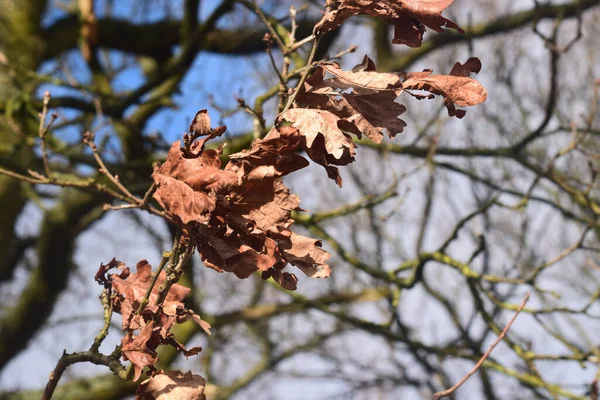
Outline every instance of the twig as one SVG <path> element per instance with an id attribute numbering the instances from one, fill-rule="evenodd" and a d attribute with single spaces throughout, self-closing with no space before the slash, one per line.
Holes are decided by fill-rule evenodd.
<path id="1" fill-rule="evenodd" d="M 291 22 L 291 28 L 289 33 L 290 45 L 293 45 L 295 42 L 295 37 L 297 29 L 297 21 L 296 19 L 297 15 L 297 11 L 293 4 L 291 5 L 289 9 L 289 13 Z"/>
<path id="2" fill-rule="evenodd" d="M 57 118 L 56 114 L 52 114 L 50 122 L 45 126 L 45 122 L 47 115 L 48 109 L 48 105 L 51 98 L 50 91 L 45 91 L 43 98 L 43 105 L 42 112 L 40 115 L 40 122 L 38 132 L 39 137 L 41 140 L 41 145 L 42 157 L 46 175 L 51 181 L 51 171 L 48 159 L 47 149 L 46 142 L 46 136 L 50 128 L 56 119 Z"/>
<path id="3" fill-rule="evenodd" d="M 86 351 L 87 352 L 82 352 L 70 354 L 64 352 L 53 371 L 51 373 L 43 394 L 40 400 L 51 400 L 57 385 L 67 367 L 73 364 L 83 362 L 90 362 L 97 365 L 105 365 L 112 371 L 117 374 L 125 370 L 124 368 L 117 358 L 94 352 Z"/>
<path id="4" fill-rule="evenodd" d="M 277 110 L 281 110 L 283 108 L 283 104 L 285 96 L 288 92 L 287 82 L 287 78 L 289 67 L 290 60 L 287 55 L 284 56 L 284 60 L 282 68 L 280 72 L 277 66 L 276 61 L 273 55 L 271 45 L 271 37 L 273 36 L 267 33 L 265 36 L 264 40 L 267 46 L 266 50 L 268 54 L 271 61 L 272 66 L 277 75 L 279 79 L 279 91 L 278 89 L 279 97 Z"/>
<path id="5" fill-rule="evenodd" d="M 104 185 L 89 179 L 78 181 L 60 180 L 56 178 L 51 179 L 33 171 L 28 171 L 32 176 L 23 175 L 0 167 L 0 175 L 5 175 L 21 181 L 33 184 L 46 185 L 52 185 L 64 187 L 69 187 L 94 191 L 106 194 L 118 200 L 128 203 L 128 205 L 120 206 L 114 206 L 106 205 L 104 210 L 115 210 L 137 208 L 141 208 L 145 209 L 151 213 L 165 219 L 165 220 L 174 224 L 174 220 L 164 212 L 151 206 L 148 206 L 147 201 L 140 203 L 121 194 Z"/>
<path id="6" fill-rule="evenodd" d="M 111 322 L 113 312 L 111 294 L 109 290 L 104 288 L 101 294 L 101 300 L 104 310 L 104 326 L 96 336 L 92 345 L 90 348 L 90 352 L 97 353 L 102 343 L 108 334 Z"/>
<path id="7" fill-rule="evenodd" d="M 268 34 L 265 34 L 264 42 L 266 43 L 266 51 L 269 56 L 273 69 L 276 73 L 280 82 L 280 85 L 284 86 L 286 85 L 286 81 L 281 72 L 278 68 L 272 51 L 271 42 L 271 38 L 272 36 Z"/>
<path id="8" fill-rule="evenodd" d="M 173 222 L 172 218 L 168 216 L 165 212 L 148 205 L 151 196 L 157 188 L 156 183 L 153 183 L 142 199 L 132 194 L 120 181 L 117 175 L 113 175 L 108 169 L 102 159 L 94 142 L 94 134 L 88 131 L 84 135 L 83 142 L 92 150 L 94 159 L 100 167 L 99 172 L 107 177 L 120 191 L 123 195 L 113 196 L 128 203 L 128 205 L 118 206 L 105 205 L 104 210 L 113 210 L 137 208 L 144 209 L 156 215 L 160 216 L 170 222 Z"/>
<path id="9" fill-rule="evenodd" d="M 168 293 L 173 284 L 179 281 L 184 272 L 184 268 L 187 263 L 193 254 L 195 249 L 193 242 L 190 241 L 183 246 L 183 251 L 179 252 L 179 251 L 175 254 L 177 262 L 175 264 L 175 260 L 172 260 L 170 267 L 166 272 L 166 278 L 159 290 L 156 304 L 162 305 L 165 300 Z M 181 251 L 181 245 L 179 249 Z"/>
<path id="10" fill-rule="evenodd" d="M 125 196 L 132 200 L 139 205 L 142 203 L 142 200 L 135 196 L 121 183 L 116 175 L 112 175 L 104 163 L 98 152 L 97 146 L 94 142 L 94 134 L 88 131 L 84 135 L 84 143 L 92 150 L 94 158 L 99 166 L 100 167 L 99 172 L 106 176 Z"/>
<path id="11" fill-rule="evenodd" d="M 299 41 L 288 47 L 284 54 L 287 55 L 292 53 L 305 44 L 310 42 L 314 40 L 315 39 L 315 35 L 313 34 Z"/>
<path id="12" fill-rule="evenodd" d="M 158 186 L 155 181 L 152 184 L 145 194 L 140 205 L 141 209 L 142 208 L 146 209 L 149 202 L 151 197 L 154 193 L 158 187 Z"/>
<path id="13" fill-rule="evenodd" d="M 240 108 L 246 112 L 253 117 L 255 123 L 255 127 L 262 137 L 266 134 L 267 130 L 266 126 L 266 122 L 262 114 L 249 106 L 242 97 L 237 99 Z"/>
<path id="14" fill-rule="evenodd" d="M 246 1 L 242 1 L 242 4 L 249 8 L 254 8 L 255 13 L 267 28 L 273 37 L 278 46 L 282 52 L 285 52 L 286 47 L 281 38 L 274 28 L 272 24 L 262 11 L 262 10 L 255 0 L 251 2 Z"/>
<path id="15" fill-rule="evenodd" d="M 134 315 L 140 315 L 144 310 L 150 301 L 150 297 L 161 273 L 166 268 L 165 273 L 167 277 L 159 289 L 157 298 L 155 305 L 162 306 L 172 285 L 178 281 L 183 271 L 175 271 L 186 262 L 193 253 L 194 249 L 193 246 L 186 246 L 181 253 L 182 246 L 180 242 L 181 236 L 180 231 L 175 235 L 172 250 L 168 252 L 164 252 L 160 263 L 156 271 L 153 276 L 149 286 L 137 309 L 131 316 L 132 319 Z M 122 375 L 125 380 L 130 379 L 134 371 L 132 362 Z"/>
<path id="16" fill-rule="evenodd" d="M 497 345 L 504 337 L 516 319 L 519 314 L 523 309 L 531 296 L 527 293 L 522 303 L 509 322 L 504 329 L 500 334 L 496 340 L 492 343 L 488 349 L 479 360 L 472 370 L 467 373 L 460 381 L 450 388 L 442 391 L 436 392 L 434 395 L 434 399 L 439 399 L 450 395 L 463 385 L 472 375 L 476 373 L 483 363 L 486 360 Z"/>
<path id="17" fill-rule="evenodd" d="M 302 87 L 309 75 L 312 70 L 312 66 L 318 44 L 318 38 L 314 37 L 313 45 L 306 64 L 307 68 L 302 75 L 293 93 L 289 98 L 287 103 L 282 112 L 284 112 L 291 108 L 296 97 L 298 93 L 302 88 Z"/>
<path id="18" fill-rule="evenodd" d="M 152 280 L 146 291 L 146 292 L 135 313 L 135 315 L 139 315 L 149 303 L 151 294 L 154 287 L 159 277 L 165 266 L 171 257 L 172 253 L 177 251 L 178 243 L 176 242 L 173 247 L 172 252 L 164 252 L 160 263 L 157 269 L 156 273 L 154 273 Z"/>
<path id="19" fill-rule="evenodd" d="M 106 203 L 108 204 L 104 204 L 103 209 L 103 211 L 107 211 L 111 210 L 115 211 L 119 210 L 132 209 L 140 208 L 137 204 L 129 204 L 117 205 L 113 205 Z"/>
<path id="20" fill-rule="evenodd" d="M 357 49 L 357 46 L 355 45 L 351 45 L 350 47 L 345 50 L 343 50 L 328 58 L 328 60 L 332 60 L 339 59 L 345 55 L 350 53 L 354 53 Z"/>

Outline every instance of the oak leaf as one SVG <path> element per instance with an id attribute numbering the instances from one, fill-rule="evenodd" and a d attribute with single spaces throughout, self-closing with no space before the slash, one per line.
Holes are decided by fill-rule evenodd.
<path id="1" fill-rule="evenodd" d="M 431 70 L 409 73 L 378 73 L 372 60 L 365 56 L 362 62 L 350 71 L 344 71 L 336 63 L 326 63 L 316 68 L 315 72 L 306 82 L 297 98 L 299 107 L 307 107 L 327 110 L 342 119 L 336 124 L 345 131 L 356 134 L 360 138 L 362 133 L 377 143 L 381 142 L 385 130 L 391 138 L 401 131 L 407 124 L 398 117 L 407 109 L 396 101 L 404 91 L 418 99 L 432 98 L 439 94 L 444 97 L 444 102 L 451 116 L 462 118 L 465 114 L 465 110 L 457 110 L 455 106 L 471 106 L 484 101 L 488 95 L 483 85 L 468 76 L 481 70 L 481 62 L 476 58 L 471 58 L 464 64 L 456 63 L 449 75 L 431 76 Z M 423 90 L 431 93 L 425 95 L 411 92 L 408 90 Z M 326 73 L 330 73 L 332 77 L 325 79 Z"/>
<path id="2" fill-rule="evenodd" d="M 136 400 L 206 400 L 205 392 L 206 380 L 201 376 L 188 372 L 184 373 L 180 371 L 160 371 L 148 380 L 141 383 L 136 392 Z"/>
<path id="3" fill-rule="evenodd" d="M 207 222 L 210 218 L 210 214 L 216 206 L 217 194 L 225 192 L 238 183 L 238 177 L 235 173 L 221 170 L 221 149 L 215 150 L 213 149 L 202 151 L 200 155 L 185 157 L 178 140 L 172 146 L 164 163 L 156 168 L 152 176 L 158 187 L 153 196 L 171 217 L 185 225 L 193 221 Z"/>
<path id="4" fill-rule="evenodd" d="M 134 318 L 133 314 L 139 306 L 152 282 L 153 278 L 150 264 L 145 260 L 141 260 L 137 265 L 137 272 L 124 279 L 117 275 L 110 275 L 113 289 L 121 297 L 117 300 L 116 307 L 116 311 L 121 313 L 123 317 L 123 330 L 138 329 L 140 325 L 140 318 Z M 162 311 L 169 315 L 175 316 L 175 310 L 184 308 L 183 301 L 190 292 L 190 289 L 178 284 L 173 284 L 170 289 L 162 306 Z M 148 298 L 148 304 L 146 307 L 150 309 L 157 306 L 156 302 L 158 298 L 158 291 L 166 279 L 165 271 L 161 271 Z M 165 329 L 170 329 L 170 324 Z"/>
<path id="5" fill-rule="evenodd" d="M 308 276 L 314 278 L 325 278 L 330 276 L 330 267 L 324 263 L 330 258 L 330 254 L 321 248 L 322 244 L 319 240 L 312 239 L 312 238 L 296 234 L 292 232 L 288 241 L 284 241 L 281 246 L 286 259 L 291 263 L 299 268 Z"/>
<path id="6" fill-rule="evenodd" d="M 154 323 L 155 322 L 151 321 L 140 331 L 140 334 L 134 337 L 132 332 L 128 332 L 124 338 L 122 338 L 122 349 L 123 357 L 132 363 L 134 370 L 134 381 L 138 380 L 144 368 L 148 366 L 153 366 L 158 360 L 156 352 L 147 345 L 153 335 Z"/>
<path id="7" fill-rule="evenodd" d="M 341 129 L 344 125 L 345 121 L 336 115 L 326 110 L 294 108 L 286 111 L 279 115 L 275 123 L 280 126 L 286 123 L 290 123 L 293 128 L 297 129 L 304 138 L 303 146 L 307 154 L 311 159 L 325 168 L 330 178 L 336 181 L 337 185 L 342 187 L 342 181 L 337 168 L 332 165 L 346 165 L 354 161 L 355 146 L 350 136 Z"/>
<path id="8" fill-rule="evenodd" d="M 339 124 L 342 129 L 355 134 L 360 138 L 363 134 L 376 143 L 381 142 L 385 130 L 391 138 L 402 131 L 407 124 L 398 117 L 406 111 L 405 107 L 394 100 L 402 93 L 402 75 L 397 73 L 378 73 L 372 59 L 365 56 L 362 62 L 350 71 L 344 71 L 335 63 L 324 64 L 318 67 L 307 81 L 298 97 L 298 101 L 302 107 L 317 108 L 327 110 L 343 119 Z M 332 74 L 331 78 L 325 79 L 326 73 Z"/>
<path id="9" fill-rule="evenodd" d="M 405 44 L 412 47 L 420 47 L 426 27 L 442 33 L 444 27 L 454 29 L 462 33 L 462 29 L 454 22 L 445 18 L 440 14 L 455 0 L 339 0 L 328 2 L 328 10 L 320 22 L 316 24 L 314 29 L 315 33 L 324 32 L 337 28 L 347 19 L 358 14 L 365 14 L 382 19 L 394 27 L 393 44 Z"/>
<path id="10" fill-rule="evenodd" d="M 355 147 L 350 136 L 346 134 L 338 127 L 339 117 L 329 111 L 314 109 L 302 109 L 298 108 L 288 110 L 279 115 L 276 122 L 280 124 L 284 121 L 290 122 L 292 127 L 296 128 L 305 139 L 305 144 L 308 152 L 313 146 L 319 136 L 323 138 L 324 149 L 327 154 L 327 159 L 338 165 L 345 165 L 354 161 Z"/>
<path id="11" fill-rule="evenodd" d="M 404 90 L 424 90 L 436 95 L 441 95 L 444 99 L 444 103 L 448 110 L 449 115 L 461 118 L 465 116 L 466 110 L 457 110 L 455 106 L 472 106 L 480 103 L 486 100 L 487 96 L 487 91 L 480 83 L 469 77 L 471 72 L 477 73 L 481 67 L 479 60 L 475 58 L 471 58 L 464 64 L 456 63 L 449 75 L 443 75 L 431 76 L 432 70 L 427 70 L 420 72 L 407 74 L 403 84 Z M 424 97 L 420 95 L 413 95 L 420 99 Z"/>
<path id="12" fill-rule="evenodd" d="M 290 126 L 286 126 L 279 129 L 274 127 L 264 138 L 253 142 L 250 149 L 233 154 L 229 157 L 233 164 L 237 165 L 245 170 L 251 170 L 260 166 L 269 166 L 273 167 L 274 176 L 281 177 L 306 167 L 310 164 L 306 159 L 297 153 L 297 149 L 301 146 L 304 139 L 297 129 Z"/>

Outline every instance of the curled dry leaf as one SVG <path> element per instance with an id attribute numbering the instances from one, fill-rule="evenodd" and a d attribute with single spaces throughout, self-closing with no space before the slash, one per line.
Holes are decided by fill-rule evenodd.
<path id="1" fill-rule="evenodd" d="M 327 111 L 315 109 L 299 109 L 298 108 L 288 110 L 278 116 L 276 123 L 280 124 L 284 121 L 289 121 L 292 127 L 297 129 L 304 136 L 307 150 L 308 151 L 314 147 L 319 143 L 323 146 L 323 150 L 326 154 L 326 158 L 332 163 L 339 165 L 346 165 L 354 161 L 355 146 L 350 136 L 346 134 L 338 127 L 339 117 L 332 113 Z"/>
<path id="2" fill-rule="evenodd" d="M 394 27 L 394 33 L 393 44 L 405 44 L 412 47 L 417 47 L 421 45 L 426 26 L 440 33 L 444 27 L 451 28 L 463 33 L 463 31 L 456 23 L 441 16 L 442 13 L 454 0 L 339 0 L 328 2 L 328 10 L 314 29 L 316 33 L 323 32 L 338 28 L 346 19 L 358 14 L 365 14 L 382 19 Z"/>
<path id="3" fill-rule="evenodd" d="M 481 65 L 478 59 L 474 58 L 470 58 L 465 64 L 456 63 L 452 70 L 450 75 L 431 76 L 431 70 L 426 70 L 422 72 L 407 74 L 406 79 L 403 83 L 404 90 L 424 90 L 436 95 L 444 96 L 444 103 L 448 110 L 449 115 L 461 118 L 465 116 L 466 110 L 457 110 L 455 106 L 472 106 L 480 103 L 486 100 L 487 96 L 487 91 L 480 83 L 469 77 L 471 72 L 477 73 L 481 69 Z M 417 95 L 416 98 L 423 98 Z"/>
<path id="4" fill-rule="evenodd" d="M 242 168 L 251 169 L 255 169 L 261 166 L 265 166 L 272 167 L 274 176 L 279 177 L 284 176 L 308 166 L 309 162 L 303 157 L 297 153 L 299 147 L 303 146 L 304 138 L 298 130 L 289 126 L 286 126 L 279 129 L 273 129 L 262 139 L 253 142 L 250 149 L 246 150 L 230 155 L 230 159 L 234 163 Z"/>
<path id="5" fill-rule="evenodd" d="M 204 150 L 204 146 L 207 141 L 215 137 L 221 136 L 226 130 L 226 126 L 219 126 L 215 129 L 211 129 L 211 121 L 207 110 L 204 109 L 197 112 L 189 128 L 190 133 L 184 135 L 184 141 L 186 149 L 192 154 L 197 155 Z M 199 140 L 195 140 L 199 137 L 203 138 Z"/>
<path id="6" fill-rule="evenodd" d="M 154 325 L 153 321 L 151 321 L 143 327 L 139 335 L 134 336 L 132 332 L 128 332 L 122 339 L 122 353 L 124 358 L 132 363 L 134 370 L 134 381 L 138 380 L 142 372 L 145 367 L 152 367 L 158 360 L 157 354 L 154 348 L 149 347 L 148 344 L 154 332 Z"/>
<path id="7" fill-rule="evenodd" d="M 121 296 L 116 299 L 115 309 L 123 315 L 123 330 L 138 329 L 140 326 L 140 316 L 133 316 L 151 284 L 153 277 L 150 264 L 145 260 L 141 260 L 137 265 L 137 272 L 124 279 L 116 275 L 111 275 L 111 279 L 113 290 Z M 173 284 L 170 289 L 162 306 L 162 312 L 173 317 L 176 315 L 175 310 L 180 309 L 184 309 L 183 300 L 190 293 L 190 289 L 178 284 Z M 165 271 L 161 271 L 149 297 L 147 308 L 152 309 L 157 305 L 158 291 L 166 279 Z M 174 322 L 174 318 L 166 328 L 168 331 Z"/>
<path id="8" fill-rule="evenodd" d="M 195 314 L 192 314 L 192 317 L 194 320 L 201 328 L 207 335 L 211 335 L 211 330 L 210 332 L 211 326 L 208 322 L 207 322 L 201 319 L 199 315 Z"/>
<path id="9" fill-rule="evenodd" d="M 323 278 L 330 276 L 330 268 L 323 263 L 331 256 L 321 248 L 321 242 L 312 238 L 296 234 L 292 232 L 289 241 L 282 246 L 288 260 L 302 270 L 307 276 L 315 278 Z"/>
<path id="10" fill-rule="evenodd" d="M 206 381 L 202 376 L 193 374 L 189 371 L 185 373 L 178 371 L 160 371 L 149 379 L 141 383 L 136 392 L 136 400 L 206 400 L 204 392 L 205 391 Z"/>
<path id="11" fill-rule="evenodd" d="M 463 64 L 456 62 L 451 71 L 450 75 L 456 76 L 460 76 L 469 77 L 471 73 L 478 74 L 482 67 L 481 61 L 475 57 L 471 57 Z"/>
<path id="12" fill-rule="evenodd" d="M 107 276 L 108 271 L 113 268 L 120 269 L 121 273 L 118 276 L 122 279 L 126 279 L 130 275 L 130 271 L 128 267 L 123 263 L 114 258 L 106 265 L 102 263 L 101 264 L 95 276 L 95 280 L 99 283 L 105 285 L 109 283 L 110 277 L 112 274 Z"/>
<path id="13" fill-rule="evenodd" d="M 298 280 L 296 276 L 287 272 L 283 272 L 279 270 L 274 270 L 270 272 L 266 270 L 263 274 L 263 278 L 266 279 L 271 275 L 275 281 L 279 284 L 286 289 L 291 290 L 296 290 L 297 286 L 297 282 Z"/>
<path id="14" fill-rule="evenodd" d="M 232 172 L 221 170 L 221 149 L 215 150 L 205 150 L 198 156 L 185 157 L 178 140 L 171 147 L 166 162 L 156 168 L 152 176 L 158 187 L 153 196 L 171 217 L 180 221 L 184 225 L 193 221 L 208 222 L 212 211 L 216 208 L 218 194 L 227 193 L 230 188 L 238 184 L 238 175 Z"/>

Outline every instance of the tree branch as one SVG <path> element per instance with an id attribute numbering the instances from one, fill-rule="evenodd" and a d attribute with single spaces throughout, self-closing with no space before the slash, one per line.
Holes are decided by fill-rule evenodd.
<path id="1" fill-rule="evenodd" d="M 133 24 L 127 20 L 115 18 L 102 18 L 97 21 L 98 37 L 97 47 L 122 51 L 131 54 L 147 56 L 160 60 L 166 60 L 170 55 L 173 47 L 181 42 L 181 21 L 167 20 L 144 24 Z M 204 51 L 222 54 L 243 55 L 264 51 L 265 47 L 263 40 L 265 28 L 261 26 L 246 26 L 236 29 L 212 29 L 203 35 L 202 40 L 197 43 L 197 51 Z M 57 21 L 43 32 L 43 37 L 53 39 L 47 41 L 42 56 L 44 60 L 53 58 L 76 47 L 79 33 L 79 24 L 77 15 L 72 14 Z M 297 33 L 299 37 L 309 36 L 317 20 L 303 20 L 298 22 Z"/>
<path id="2" fill-rule="evenodd" d="M 528 293 L 520 306 L 504 329 L 494 342 L 490 346 L 473 368 L 473 369 L 466 374 L 460 381 L 450 388 L 446 390 L 434 393 L 434 399 L 439 399 L 450 395 L 456 391 L 467 380 L 474 374 L 475 374 L 497 345 L 504 337 L 518 316 L 521 311 L 525 306 L 531 295 Z"/>
<path id="3" fill-rule="evenodd" d="M 59 360 L 54 370 L 51 372 L 50 377 L 43 394 L 41 398 L 43 400 L 47 400 L 51 399 L 58 383 L 67 367 L 73 364 L 83 362 L 90 362 L 94 364 L 107 366 L 112 371 L 117 374 L 125 369 L 120 363 L 119 360 L 106 355 L 90 351 L 71 354 L 63 353 L 63 356 Z"/>

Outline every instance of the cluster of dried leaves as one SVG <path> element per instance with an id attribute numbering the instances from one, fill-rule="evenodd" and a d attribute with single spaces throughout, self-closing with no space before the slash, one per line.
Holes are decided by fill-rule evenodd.
<path id="1" fill-rule="evenodd" d="M 450 116 L 464 117 L 465 112 L 455 106 L 470 106 L 484 101 L 487 93 L 479 83 L 469 77 L 470 73 L 477 73 L 482 66 L 477 58 L 471 58 L 464 64 L 456 63 L 449 75 L 431 76 L 431 70 L 415 73 L 378 73 L 372 60 L 365 56 L 363 62 L 350 71 L 344 71 L 335 63 L 321 63 L 299 90 L 295 107 L 279 114 L 271 131 L 262 139 L 254 141 L 250 149 L 229 156 L 229 162 L 222 168 L 222 149 L 205 149 L 206 142 L 224 133 L 226 127 L 210 128 L 210 118 L 206 110 L 198 111 L 184 139 L 184 148 L 179 141 L 172 145 L 166 161 L 155 169 L 153 177 L 158 187 L 153 196 L 173 220 L 177 221 L 188 237 L 193 238 L 204 263 L 215 270 L 232 272 L 242 279 L 261 270 L 264 278 L 272 277 L 286 289 L 295 290 L 298 278 L 292 273 L 282 271 L 287 263 L 297 266 L 309 277 L 320 278 L 329 276 L 331 269 L 324 263 L 330 255 L 322 249 L 319 241 L 291 232 L 292 211 L 299 210 L 299 198 L 289 192 L 280 178 L 308 166 L 309 162 L 297 152 L 304 150 L 308 157 L 325 168 L 329 177 L 342 187 L 342 180 L 337 167 L 354 162 L 355 146 L 352 135 L 360 138 L 363 134 L 376 142 L 381 142 L 385 130 L 391 138 L 402 130 L 407 124 L 398 117 L 407 109 L 395 101 L 403 91 L 419 99 L 442 95 Z M 415 94 L 410 90 L 429 91 L 429 95 Z M 326 79 L 326 73 L 333 77 Z"/>
<path id="2" fill-rule="evenodd" d="M 210 119 L 206 110 L 201 110 L 197 114 L 184 141 L 188 144 L 181 149 L 180 142 L 175 142 L 169 152 L 167 161 L 155 169 L 153 177 L 158 186 L 154 196 L 171 218 L 178 222 L 185 234 L 194 240 L 199 253 L 207 266 L 218 271 L 232 272 L 240 278 L 246 278 L 257 271 L 261 271 L 265 279 L 272 277 L 285 288 L 292 290 L 296 289 L 297 279 L 294 274 L 282 271 L 288 262 L 294 264 L 310 277 L 318 278 L 330 276 L 330 269 L 325 263 L 330 255 L 322 249 L 319 241 L 292 232 L 290 228 L 293 223 L 292 211 L 299 210 L 300 199 L 289 191 L 282 182 L 281 177 L 306 166 L 308 162 L 295 152 L 304 138 L 291 128 L 280 135 L 275 130 L 263 140 L 255 142 L 250 150 L 231 155 L 228 163 L 222 168 L 221 161 L 222 149 L 204 149 L 205 142 L 222 133 L 224 129 L 210 130 Z M 197 141 L 189 140 L 190 136 L 203 138 Z"/>
<path id="3" fill-rule="evenodd" d="M 463 33 L 462 29 L 455 23 L 441 16 L 441 13 L 455 0 L 327 0 L 326 4 L 328 9 L 323 18 L 314 28 L 315 32 L 325 32 L 337 28 L 347 19 L 358 14 L 365 14 L 382 19 L 394 27 L 393 44 L 403 44 L 413 47 L 417 47 L 421 45 L 426 26 L 438 32 L 442 32 L 444 27 L 451 28 Z"/>
<path id="4" fill-rule="evenodd" d="M 113 258 L 107 265 L 101 264 L 96 276 L 96 280 L 111 292 L 111 305 L 113 311 L 122 315 L 122 328 L 125 334 L 121 341 L 121 350 L 124 359 L 132 363 L 134 370 L 134 381 L 138 380 L 144 368 L 149 367 L 152 372 L 156 372 L 154 366 L 158 360 L 156 350 L 159 345 L 164 344 L 170 345 L 182 352 L 186 357 L 197 354 L 202 350 L 199 346 L 187 350 L 185 346 L 178 342 L 170 331 L 174 324 L 185 322 L 191 318 L 210 336 L 210 325 L 193 312 L 184 306 L 183 301 L 190 293 L 190 289 L 176 283 L 168 288 L 164 288 L 166 273 L 162 270 L 154 280 L 150 264 L 144 259 L 137 264 L 137 272 L 132 274 L 129 268 L 123 263 Z M 161 289 L 168 290 L 164 301 L 158 304 L 159 293 Z M 118 269 L 119 273 L 107 273 L 112 269 Z M 135 331 L 140 331 L 136 336 Z"/>
<path id="5" fill-rule="evenodd" d="M 346 165 L 354 160 L 355 145 L 350 134 L 354 134 L 360 139 L 363 134 L 376 143 L 380 143 L 386 131 L 390 138 L 403 131 L 406 123 L 398 117 L 407 109 L 396 101 L 403 91 L 418 99 L 433 98 L 435 94 L 442 96 L 450 116 L 462 118 L 466 111 L 455 107 L 471 106 L 484 101 L 488 95 L 485 88 L 475 80 L 469 77 L 470 73 L 477 73 L 481 68 L 481 62 L 476 58 L 471 58 L 464 64 L 456 63 L 448 75 L 431 76 L 431 70 L 412 73 L 377 73 L 374 62 L 365 55 L 362 63 L 347 71 L 342 70 L 337 63 L 321 63 L 306 81 L 297 98 L 297 107 L 281 114 L 278 118 L 278 122 L 287 121 L 306 138 L 308 155 L 316 162 L 323 165 L 327 170 L 328 174 L 341 188 L 342 183 L 341 178 L 335 165 Z M 428 95 L 413 93 L 412 90 L 427 91 Z M 326 79 L 327 73 L 333 77 Z"/>
<path id="6" fill-rule="evenodd" d="M 331 255 L 321 248 L 321 241 L 292 232 L 292 211 L 299 211 L 300 198 L 287 189 L 281 178 L 310 164 L 299 152 L 325 168 L 329 177 L 341 187 L 343 182 L 337 167 L 354 162 L 355 150 L 354 138 L 365 136 L 378 144 L 386 134 L 392 138 L 407 126 L 399 117 L 407 108 L 396 100 L 404 92 L 418 99 L 442 96 L 450 116 L 464 117 L 465 111 L 456 107 L 471 106 L 485 101 L 487 91 L 469 75 L 482 69 L 478 58 L 471 58 L 464 64 L 456 63 L 448 75 L 434 76 L 431 70 L 412 73 L 380 73 L 366 55 L 363 62 L 347 72 L 337 64 L 321 62 L 314 65 L 311 73 L 297 89 L 293 106 L 278 115 L 270 132 L 263 138 L 253 142 L 250 149 L 230 155 L 227 164 L 222 163 L 223 147 L 208 150 L 205 144 L 226 132 L 224 126 L 212 128 L 207 109 L 198 112 L 183 139 L 172 144 L 164 163 L 156 167 L 152 176 L 157 188 L 153 196 L 171 220 L 177 223 L 189 248 L 196 248 L 206 266 L 220 272 L 228 271 L 243 279 L 260 270 L 264 279 L 272 278 L 286 289 L 296 290 L 298 278 L 283 269 L 291 263 L 309 277 L 324 278 L 331 274 L 326 261 Z M 188 356 L 197 354 L 202 348 L 187 349 L 175 339 L 170 330 L 176 324 L 191 318 L 210 335 L 210 326 L 197 315 L 185 308 L 182 302 L 191 290 L 178 284 L 165 284 L 166 274 L 161 270 L 158 276 L 152 275 L 150 266 L 145 260 L 138 262 L 136 274 L 132 274 L 124 264 L 114 260 L 101 266 L 95 278 L 110 291 L 112 309 L 122 315 L 122 327 L 126 334 L 122 341 L 122 356 L 133 364 L 135 381 L 140 377 L 143 369 L 148 366 L 153 377 L 140 386 L 138 398 L 157 399 L 166 387 L 180 390 L 176 398 L 204 398 L 204 378 L 190 373 L 155 371 L 159 344 L 171 345 Z M 351 16 L 362 13 L 381 18 L 395 27 L 394 43 L 419 47 L 426 26 L 438 32 L 447 27 L 462 31 L 455 23 L 441 16 L 442 11 L 454 0 L 328 0 L 325 16 L 315 27 L 315 35 L 334 29 Z M 107 273 L 112 267 L 121 270 L 118 274 Z"/>

